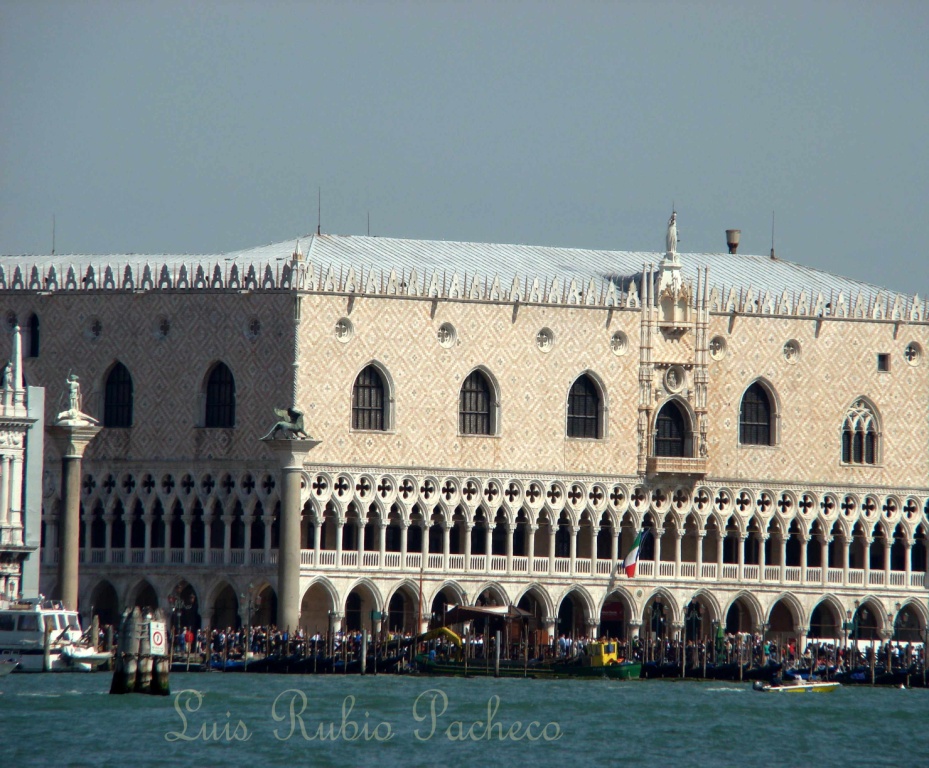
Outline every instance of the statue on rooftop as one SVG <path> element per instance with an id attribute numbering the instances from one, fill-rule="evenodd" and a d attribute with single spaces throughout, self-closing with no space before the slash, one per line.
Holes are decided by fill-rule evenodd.
<path id="1" fill-rule="evenodd" d="M 676 219 L 676 212 L 672 212 L 668 225 L 666 237 L 666 258 L 673 262 L 677 263 L 677 245 L 678 241 Z"/>
<path id="2" fill-rule="evenodd" d="M 295 408 L 279 409 L 275 408 L 273 413 L 281 419 L 276 422 L 267 435 L 263 436 L 262 440 L 274 439 L 277 432 L 281 431 L 283 439 L 296 439 L 301 436 L 306 439 L 310 439 L 309 435 L 305 432 L 304 425 L 303 412 Z"/>

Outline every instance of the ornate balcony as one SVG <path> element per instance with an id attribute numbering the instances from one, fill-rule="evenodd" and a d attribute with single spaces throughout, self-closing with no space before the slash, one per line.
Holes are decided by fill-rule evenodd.
<path id="1" fill-rule="evenodd" d="M 707 459 L 703 457 L 677 457 L 651 456 L 647 458 L 646 469 L 648 475 L 672 475 L 705 476 L 707 472 Z"/>

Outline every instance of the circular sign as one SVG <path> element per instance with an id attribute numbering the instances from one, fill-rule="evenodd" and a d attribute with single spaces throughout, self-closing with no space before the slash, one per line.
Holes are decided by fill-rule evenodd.
<path id="1" fill-rule="evenodd" d="M 164 634 L 159 630 L 157 630 L 152 633 L 152 644 L 157 646 L 161 646 L 165 640 Z"/>

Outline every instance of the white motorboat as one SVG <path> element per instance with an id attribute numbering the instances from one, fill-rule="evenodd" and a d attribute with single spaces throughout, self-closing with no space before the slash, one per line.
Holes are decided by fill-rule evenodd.
<path id="1" fill-rule="evenodd" d="M 809 682 L 798 679 L 797 681 L 780 684 L 770 684 L 757 681 L 753 684 L 753 689 L 757 691 L 769 693 L 822 693 L 831 692 L 842 687 L 840 683 L 836 682 Z"/>
<path id="2" fill-rule="evenodd" d="M 18 670 L 26 672 L 57 671 L 90 671 L 111 658 L 111 653 L 99 653 L 93 644 L 84 640 L 78 612 L 66 610 L 61 604 L 41 599 L 0 603 L 0 656 L 9 656 L 18 659 Z"/>

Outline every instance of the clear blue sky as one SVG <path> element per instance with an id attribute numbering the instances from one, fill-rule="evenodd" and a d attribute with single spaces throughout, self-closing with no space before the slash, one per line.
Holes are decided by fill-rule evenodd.
<path id="1" fill-rule="evenodd" d="M 929 264 L 924 235 L 929 189 L 929 2 L 458 3 L 0 2 L 0 254 L 48 253 L 54 212 L 58 252 L 213 253 L 283 240 L 316 230 L 317 188 L 322 187 L 322 230 L 342 234 L 366 233 L 388 236 L 658 251 L 673 201 L 679 213 L 682 251 L 723 251 L 725 228 L 742 228 L 742 252 L 768 253 L 773 210 L 778 256 L 910 293 L 929 294 Z"/>

